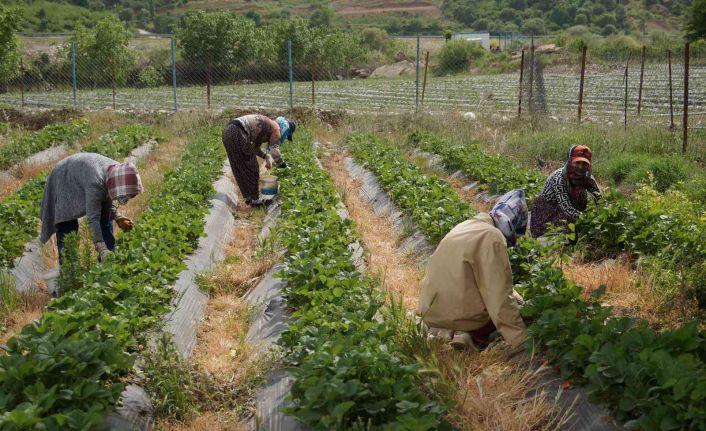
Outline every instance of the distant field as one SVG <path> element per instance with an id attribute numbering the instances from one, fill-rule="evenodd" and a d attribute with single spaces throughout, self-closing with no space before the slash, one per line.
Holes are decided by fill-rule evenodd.
<path id="1" fill-rule="evenodd" d="M 429 77 L 425 94 L 424 110 L 441 112 L 456 111 L 495 112 L 513 116 L 517 111 L 517 103 L 519 74 L 512 74 L 442 77 Z M 316 107 L 323 109 L 333 109 L 363 112 L 410 112 L 414 110 L 416 89 L 413 77 L 396 79 L 364 79 L 318 82 L 316 86 Z M 243 85 L 221 85 L 212 87 L 212 108 L 251 108 L 272 109 L 289 107 L 288 83 L 275 83 Z M 624 103 L 624 87 L 622 73 L 587 75 L 585 84 L 584 117 L 602 121 L 621 121 Z M 575 118 L 579 80 L 576 74 L 546 73 L 544 77 L 548 113 L 561 118 Z M 669 120 L 668 83 L 665 79 L 667 66 L 657 64 L 646 67 L 643 93 L 642 116 L 664 124 Z M 171 110 L 173 106 L 172 89 L 168 87 L 142 89 L 124 88 L 118 89 L 116 102 L 119 109 L 152 110 Z M 690 104 L 695 119 L 706 111 L 706 66 L 702 65 L 691 69 Z M 70 88 L 61 90 L 26 93 L 25 98 L 27 106 L 44 107 L 71 106 L 73 102 Z M 78 107 L 88 109 L 110 109 L 112 96 L 110 88 L 93 90 L 79 90 L 77 96 Z M 201 109 L 206 107 L 206 92 L 204 86 L 189 86 L 176 89 L 179 109 Z M 638 92 L 639 70 L 633 70 L 629 76 L 628 97 L 629 118 L 635 118 Z M 298 106 L 311 106 L 311 91 L 309 82 L 295 82 L 294 104 Z M 681 109 L 683 87 L 677 78 L 674 82 L 675 117 L 678 123 Z M 0 94 L 0 103 L 17 106 L 20 102 L 18 93 Z M 674 69 L 674 75 L 679 77 L 682 71 L 678 64 Z"/>

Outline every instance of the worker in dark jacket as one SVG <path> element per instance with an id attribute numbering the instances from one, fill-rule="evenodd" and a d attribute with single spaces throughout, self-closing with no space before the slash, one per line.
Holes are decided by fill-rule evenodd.
<path id="1" fill-rule="evenodd" d="M 222 133 L 222 140 L 225 147 L 234 177 L 247 204 L 251 206 L 260 206 L 267 203 L 259 198 L 259 164 L 256 157 L 264 158 L 266 168 L 270 170 L 274 162 L 279 167 L 287 167 L 279 151 L 280 145 L 286 140 L 292 141 L 296 123 L 283 117 L 279 117 L 273 120 L 263 115 L 252 114 L 233 119 L 225 128 Z M 262 143 L 267 143 L 267 155 L 261 148 Z"/>
<path id="2" fill-rule="evenodd" d="M 78 231 L 78 218 L 86 216 L 99 260 L 103 261 L 115 246 L 112 223 L 114 219 L 122 230 L 129 231 L 134 225 L 130 219 L 119 214 L 118 207 L 142 192 L 142 184 L 136 167 L 131 163 L 121 163 L 101 155 L 92 153 L 79 153 L 62 160 L 52 170 L 46 182 L 40 216 L 42 223 L 40 242 L 45 243 L 56 233 L 60 262 L 65 235 Z"/>
<path id="3" fill-rule="evenodd" d="M 550 225 L 562 227 L 570 223 L 576 222 L 587 206 L 587 196 L 590 192 L 597 202 L 600 198 L 600 191 L 595 179 L 592 175 L 592 167 L 591 163 L 592 151 L 588 147 L 580 145 L 570 147 L 566 164 L 552 173 L 548 178 L 540 194 L 535 200 L 530 219 L 530 231 L 534 238 L 544 235 Z"/>

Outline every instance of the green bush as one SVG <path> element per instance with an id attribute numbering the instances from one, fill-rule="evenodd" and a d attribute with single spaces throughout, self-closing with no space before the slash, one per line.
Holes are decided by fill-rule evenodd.
<path id="1" fill-rule="evenodd" d="M 138 77 L 138 82 L 141 87 L 155 87 L 159 85 L 162 80 L 162 76 L 159 72 L 155 67 L 150 65 L 140 70 Z"/>
<path id="2" fill-rule="evenodd" d="M 445 44 L 438 54 L 439 62 L 435 70 L 436 75 L 448 75 L 467 71 L 475 59 L 476 60 L 481 59 L 487 55 L 487 53 L 480 44 L 470 42 L 463 40 L 456 40 Z"/>

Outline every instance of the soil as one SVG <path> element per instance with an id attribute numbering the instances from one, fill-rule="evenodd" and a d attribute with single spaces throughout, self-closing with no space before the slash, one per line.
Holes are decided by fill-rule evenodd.
<path id="1" fill-rule="evenodd" d="M 405 12 L 430 16 L 440 16 L 440 10 L 438 6 L 425 1 L 405 2 L 404 3 L 397 1 L 390 0 L 374 1 L 353 1 L 347 0 L 345 1 L 338 1 L 333 4 L 337 14 L 345 16 L 360 15 L 370 15 Z"/>
<path id="2" fill-rule="evenodd" d="M 69 108 L 37 112 L 24 112 L 10 108 L 2 108 L 0 111 L 0 120 L 14 124 L 19 125 L 28 130 L 35 131 L 41 129 L 50 124 L 60 122 L 65 122 L 82 116 L 80 112 Z"/>

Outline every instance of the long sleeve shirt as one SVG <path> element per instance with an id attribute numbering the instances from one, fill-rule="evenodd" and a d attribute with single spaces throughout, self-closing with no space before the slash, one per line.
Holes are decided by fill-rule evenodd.
<path id="1" fill-rule="evenodd" d="M 471 331 L 481 328 L 491 320 L 505 340 L 514 347 L 521 345 L 526 338 L 526 329 L 519 312 L 519 306 L 514 296 L 511 270 L 505 237 L 500 230 L 496 228 L 490 216 L 486 213 L 481 213 L 473 218 L 456 226 L 443 239 L 430 259 L 426 276 L 422 283 L 419 312 L 426 324 L 432 327 L 463 331 Z"/>
<path id="2" fill-rule="evenodd" d="M 52 170 L 46 182 L 40 214 L 42 225 L 40 241 L 46 243 L 56 231 L 56 224 L 63 222 L 77 219 L 85 215 L 94 241 L 103 241 L 100 223 L 101 214 L 105 212 L 114 214 L 113 204 L 108 194 L 106 183 L 106 172 L 109 166 L 118 164 L 118 162 L 102 155 L 91 153 L 79 153 L 66 158 L 58 163 Z"/>
<path id="3" fill-rule="evenodd" d="M 263 143 L 268 143 L 268 150 L 272 155 L 275 160 L 279 165 L 282 161 L 279 149 L 281 141 L 281 133 L 279 125 L 273 120 L 263 115 L 251 114 L 236 118 L 233 122 L 239 123 L 248 135 L 250 142 L 256 155 L 264 159 L 266 156 L 261 147 Z"/>

